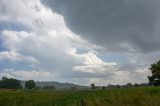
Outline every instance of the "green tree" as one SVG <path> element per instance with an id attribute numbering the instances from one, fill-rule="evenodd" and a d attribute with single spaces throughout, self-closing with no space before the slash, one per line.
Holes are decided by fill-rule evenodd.
<path id="1" fill-rule="evenodd" d="M 25 87 L 27 89 L 36 89 L 36 85 L 34 81 L 35 80 L 28 80 L 27 82 L 26 80 Z"/>
<path id="2" fill-rule="evenodd" d="M 0 81 L 0 88 L 4 87 L 3 86 L 3 83 L 1 79 Z"/>
<path id="3" fill-rule="evenodd" d="M 22 87 L 20 81 L 16 79 L 11 78 L 3 77 L 1 81 L 0 82 L 0 88 L 7 89 L 21 89 Z"/>
<path id="4" fill-rule="evenodd" d="M 139 84 L 135 83 L 134 86 L 135 87 L 139 87 Z"/>
<path id="5" fill-rule="evenodd" d="M 73 91 L 77 90 L 77 87 L 73 86 L 69 89 L 71 89 Z"/>
<path id="6" fill-rule="evenodd" d="M 106 89 L 106 87 L 104 86 L 102 86 L 102 90 Z"/>
<path id="7" fill-rule="evenodd" d="M 150 70 L 151 70 L 152 75 L 150 76 L 148 76 L 149 82 L 151 85 L 160 86 L 160 59 L 158 62 L 151 64 Z"/>
<path id="8" fill-rule="evenodd" d="M 132 87 L 134 86 L 130 83 L 128 83 L 124 86 L 128 87 Z"/>
<path id="9" fill-rule="evenodd" d="M 96 87 L 94 83 L 93 83 L 90 85 L 92 90 L 96 89 Z"/>

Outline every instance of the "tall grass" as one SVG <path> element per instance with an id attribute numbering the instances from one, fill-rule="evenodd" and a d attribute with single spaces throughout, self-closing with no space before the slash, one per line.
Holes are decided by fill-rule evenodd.
<path id="1" fill-rule="evenodd" d="M 142 88 L 128 88 L 99 90 L 87 91 L 32 91 L 14 90 L 0 90 L 0 106 L 160 106 L 160 87 L 146 87 Z"/>

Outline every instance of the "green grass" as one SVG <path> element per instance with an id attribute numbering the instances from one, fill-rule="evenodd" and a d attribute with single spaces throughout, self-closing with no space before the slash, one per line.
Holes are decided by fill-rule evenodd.
<path id="1" fill-rule="evenodd" d="M 130 88 L 116 89 L 112 89 L 88 91 L 33 91 L 13 90 L 0 90 L 0 106 L 81 106 L 82 98 L 85 106 L 160 106 L 160 87 L 145 87 L 143 88 Z"/>

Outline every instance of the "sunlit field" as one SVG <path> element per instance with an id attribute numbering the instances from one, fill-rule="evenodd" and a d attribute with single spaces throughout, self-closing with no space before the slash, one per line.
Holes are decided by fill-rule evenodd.
<path id="1" fill-rule="evenodd" d="M 144 87 L 142 88 L 125 88 L 113 89 L 97 90 L 71 91 L 34 91 L 16 90 L 0 90 L 0 106 L 160 106 L 160 87 Z"/>

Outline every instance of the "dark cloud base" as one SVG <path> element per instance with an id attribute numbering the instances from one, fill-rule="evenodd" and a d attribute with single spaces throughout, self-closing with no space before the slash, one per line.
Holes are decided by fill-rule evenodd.
<path id="1" fill-rule="evenodd" d="M 160 37 L 157 32 L 159 30 L 159 26 L 158 22 L 160 21 L 160 16 L 159 12 L 160 6 L 160 1 L 156 0 L 105 0 L 101 0 L 97 2 L 97 0 L 42 0 L 43 4 L 47 5 L 48 6 L 56 12 L 64 16 L 65 21 L 68 27 L 74 32 L 80 35 L 85 39 L 87 39 L 93 43 L 104 46 L 105 47 L 110 51 L 133 51 L 128 49 L 133 48 L 135 51 L 144 52 L 146 53 L 155 51 L 160 50 L 160 46 L 159 48 L 160 42 Z"/>

